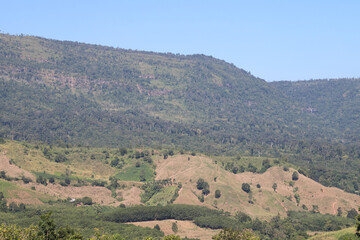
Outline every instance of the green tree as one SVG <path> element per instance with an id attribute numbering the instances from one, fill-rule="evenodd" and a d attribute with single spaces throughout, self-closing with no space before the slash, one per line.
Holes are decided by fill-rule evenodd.
<path id="1" fill-rule="evenodd" d="M 60 163 L 64 162 L 68 160 L 64 154 L 60 153 L 58 154 L 57 154 L 54 160 L 56 161 L 54 162 Z"/>
<path id="2" fill-rule="evenodd" d="M 173 222 L 172 225 L 172 231 L 175 233 L 179 232 L 178 231 L 178 227 L 176 222 Z"/>
<path id="3" fill-rule="evenodd" d="M 38 225 L 39 226 L 39 230 L 38 233 L 39 239 L 46 240 L 56 240 L 58 236 L 57 235 L 56 230 L 56 226 L 53 219 L 51 217 L 52 213 L 50 212 L 40 216 L 40 220 L 41 219 Z"/>
<path id="4" fill-rule="evenodd" d="M 358 213 L 356 210 L 357 209 L 352 208 L 347 214 L 347 218 L 355 219 L 353 218 L 357 217 Z"/>
<path id="5" fill-rule="evenodd" d="M 92 205 L 93 203 L 92 198 L 86 196 L 84 197 L 83 197 L 81 201 L 82 201 L 84 205 Z"/>
<path id="6" fill-rule="evenodd" d="M 300 200 L 300 195 L 297 193 L 295 193 L 294 197 L 295 197 L 297 205 L 298 206 L 299 206 Z"/>
<path id="7" fill-rule="evenodd" d="M 292 175 L 292 180 L 295 181 L 299 179 L 299 175 L 298 172 L 294 171 Z"/>
<path id="8" fill-rule="evenodd" d="M 220 198 L 221 196 L 221 191 L 217 189 L 215 192 L 215 198 Z"/>
<path id="9" fill-rule="evenodd" d="M 242 190 L 246 192 L 247 193 L 249 193 L 251 190 L 250 185 L 247 183 L 243 183 L 242 186 Z"/>
<path id="10" fill-rule="evenodd" d="M 154 229 L 156 229 L 160 231 L 160 227 L 157 223 L 154 227 Z"/>
<path id="11" fill-rule="evenodd" d="M 272 186 L 273 190 L 276 192 L 277 187 L 277 183 L 274 183 Z"/>

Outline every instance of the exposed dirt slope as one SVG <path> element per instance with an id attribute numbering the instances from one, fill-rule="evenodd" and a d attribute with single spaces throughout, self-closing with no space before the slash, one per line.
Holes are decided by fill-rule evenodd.
<path id="1" fill-rule="evenodd" d="M 180 155 L 157 161 L 157 180 L 171 178 L 182 183 L 183 187 L 175 203 L 193 204 L 210 206 L 234 213 L 239 210 L 247 213 L 252 216 L 264 218 L 280 214 L 285 215 L 287 210 L 302 210 L 301 206 L 304 204 L 310 211 L 317 204 L 321 213 L 335 214 L 338 206 L 347 211 L 353 208 L 357 208 L 360 203 L 360 196 L 348 193 L 336 188 L 328 188 L 300 174 L 298 179 L 293 187 L 289 186 L 294 169 L 286 171 L 279 167 L 272 167 L 262 174 L 246 172 L 247 173 L 234 174 L 226 171 L 222 168 L 214 163 L 210 158 L 202 156 L 191 156 L 189 161 L 187 155 Z M 197 196 L 201 196 L 201 191 L 196 189 L 196 181 L 201 177 L 210 184 L 210 194 L 205 197 L 205 203 L 200 203 Z M 251 186 L 251 193 L 246 193 L 241 189 L 242 183 L 249 183 Z M 294 193 L 297 187 L 297 192 L 300 196 L 300 203 L 298 207 L 294 197 Z M 218 199 L 215 198 L 214 193 L 216 189 L 220 189 L 222 196 Z M 272 187 L 275 182 L 277 185 L 276 193 Z M 257 183 L 261 185 L 261 189 L 256 187 Z"/>
<path id="2" fill-rule="evenodd" d="M 5 150 L 4 152 L 0 152 L 0 171 L 5 171 L 7 176 L 12 177 L 19 177 L 24 176 L 28 178 L 30 178 L 34 181 L 35 180 L 35 176 L 31 173 L 25 170 L 20 168 L 14 164 L 10 164 L 10 159 L 7 157 L 6 152 Z"/>

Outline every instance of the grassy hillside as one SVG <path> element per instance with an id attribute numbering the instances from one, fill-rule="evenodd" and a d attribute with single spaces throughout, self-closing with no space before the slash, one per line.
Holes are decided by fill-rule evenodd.
<path id="1" fill-rule="evenodd" d="M 153 149 L 95 148 L 64 146 L 50 146 L 42 144 L 8 141 L 0 145 L 0 168 L 5 171 L 6 177 L 15 180 L 10 182 L 4 181 L 4 194 L 8 199 L 8 194 L 5 186 L 16 183 L 22 190 L 24 197 L 19 197 L 17 201 L 26 203 L 27 198 L 38 199 L 38 203 L 44 202 L 45 196 L 49 200 L 91 197 L 93 202 L 105 205 L 117 206 L 121 204 L 130 205 L 139 204 L 154 205 L 166 205 L 172 203 L 182 203 L 194 205 L 201 205 L 224 210 L 234 214 L 238 211 L 242 211 L 252 216 L 268 219 L 279 214 L 285 216 L 288 210 L 307 211 L 318 211 L 322 213 L 337 214 L 337 209 L 341 208 L 344 215 L 353 208 L 358 209 L 359 196 L 343 192 L 339 189 L 326 187 L 300 174 L 297 181 L 292 179 L 292 174 L 296 171 L 291 167 L 297 167 L 277 158 L 266 158 L 246 156 L 240 157 L 210 157 L 164 150 L 160 152 Z M 208 184 L 209 192 L 205 193 L 196 186 L 200 177 Z M 246 192 L 243 188 L 242 184 L 249 184 L 250 191 Z M 32 197 L 36 192 L 40 195 Z M 276 189 L 272 186 L 276 183 Z"/>
<path id="2" fill-rule="evenodd" d="M 358 239 L 355 235 L 355 228 L 348 228 L 342 230 L 331 232 L 317 234 L 309 239 L 314 240 L 344 240 L 348 239 L 349 240 L 354 239 L 354 240 Z"/>

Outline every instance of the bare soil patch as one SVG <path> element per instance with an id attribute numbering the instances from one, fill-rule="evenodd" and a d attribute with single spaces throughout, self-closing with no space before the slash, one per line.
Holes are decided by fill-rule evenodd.
<path id="1" fill-rule="evenodd" d="M 302 211 L 303 203 L 310 211 L 317 204 L 321 213 L 336 214 L 336 209 L 340 206 L 343 210 L 348 211 L 352 208 L 357 209 L 360 203 L 360 196 L 353 194 L 347 193 L 342 190 L 332 187 L 325 187 L 319 183 L 300 174 L 294 186 L 290 186 L 294 169 L 290 169 L 290 171 L 285 171 L 280 167 L 276 166 L 272 167 L 262 174 L 248 172 L 236 174 L 226 171 L 209 158 L 202 156 L 176 155 L 165 160 L 161 159 L 156 162 L 157 166 L 157 180 L 170 178 L 182 183 L 183 189 L 179 192 L 179 196 L 174 203 L 203 205 L 228 211 L 233 214 L 237 211 L 245 212 L 254 217 L 269 218 L 278 214 L 285 215 L 287 210 L 293 210 Z M 205 197 L 205 202 L 201 203 L 198 198 L 202 192 L 196 189 L 196 181 L 201 177 L 210 184 L 210 194 Z M 246 193 L 241 189 L 242 183 L 249 183 L 251 187 L 251 193 Z M 214 193 L 216 189 L 221 190 L 221 197 L 216 200 Z M 298 207 L 294 196 L 296 193 L 300 195 L 300 203 Z M 277 186 L 276 192 L 272 187 L 275 182 Z M 256 187 L 257 183 L 261 185 L 261 189 Z"/>
<path id="2" fill-rule="evenodd" d="M 42 205 L 43 203 L 38 198 L 34 197 L 29 193 L 25 191 L 19 190 L 11 190 L 8 192 L 11 198 L 7 198 L 8 203 L 12 203 L 13 202 L 18 204 L 22 203 L 25 204 L 38 205 Z"/>
<path id="3" fill-rule="evenodd" d="M 10 160 L 6 155 L 6 151 L 0 153 L 0 171 L 5 171 L 7 176 L 12 177 L 19 177 L 24 176 L 33 180 L 34 181 L 36 180 L 35 176 L 31 173 L 25 170 L 20 168 L 14 164 L 10 164 Z"/>
<path id="4" fill-rule="evenodd" d="M 192 222 L 191 221 L 171 220 L 163 220 L 161 221 L 151 221 L 137 222 L 129 223 L 127 224 L 132 224 L 138 226 L 144 227 L 148 227 L 153 228 L 157 223 L 159 226 L 161 231 L 163 231 L 165 235 L 169 235 L 172 234 L 178 235 L 182 238 L 186 237 L 204 240 L 208 240 L 212 239 L 212 235 L 213 236 L 220 232 L 220 230 L 216 230 L 201 228 L 196 225 Z M 172 225 L 175 221 L 178 227 L 178 232 L 174 233 L 172 229 Z"/>
<path id="5" fill-rule="evenodd" d="M 118 190 L 117 192 L 117 196 L 122 198 L 124 200 L 120 202 L 124 204 L 127 206 L 139 205 L 142 204 L 140 194 L 143 192 L 137 187 L 134 186 L 129 189 L 125 190 Z"/>
<path id="6" fill-rule="evenodd" d="M 24 187 L 30 188 L 35 185 L 36 191 L 43 193 L 63 199 L 70 198 L 81 198 L 86 196 L 92 198 L 93 202 L 104 205 L 112 205 L 117 203 L 118 201 L 110 195 L 112 194 L 110 190 L 104 187 L 90 186 L 75 187 L 71 186 L 64 187 L 58 184 L 49 184 L 46 186 L 39 184 L 32 183 L 24 184 L 20 183 L 20 185 Z"/>

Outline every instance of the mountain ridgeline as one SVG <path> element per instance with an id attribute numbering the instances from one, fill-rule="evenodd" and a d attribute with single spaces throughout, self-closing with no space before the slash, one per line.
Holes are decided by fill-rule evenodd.
<path id="1" fill-rule="evenodd" d="M 355 103 L 360 101 L 360 79 L 347 80 L 268 83 L 233 65 L 209 56 L 168 54 L 128 50 L 74 42 L 51 40 L 37 37 L 0 34 L 0 136 L 17 140 L 38 140 L 52 143 L 59 141 L 84 145 L 109 146 L 134 146 L 173 147 L 202 152 L 229 154 L 244 150 L 250 154 L 262 154 L 263 148 L 272 153 L 277 148 L 285 148 L 289 143 L 304 139 L 328 142 L 358 142 L 360 105 Z"/>

